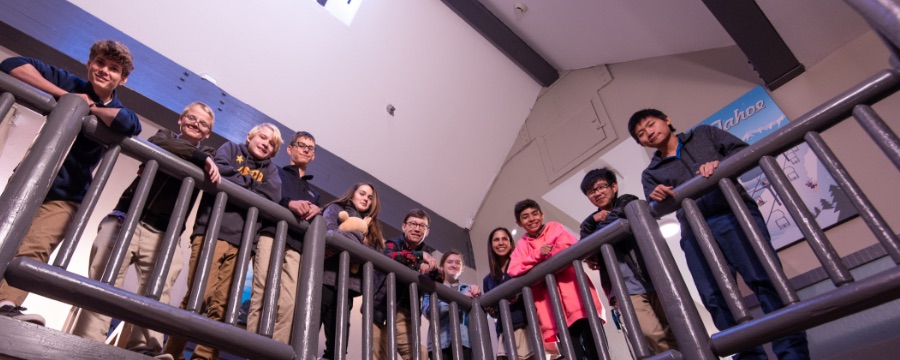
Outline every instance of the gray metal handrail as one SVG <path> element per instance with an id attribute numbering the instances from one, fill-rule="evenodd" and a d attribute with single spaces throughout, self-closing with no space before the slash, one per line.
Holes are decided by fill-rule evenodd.
<path id="1" fill-rule="evenodd" d="M 437 286 L 416 272 L 357 242 L 340 235 L 326 235 L 323 229 L 309 232 L 310 224 L 299 220 L 287 209 L 227 181 L 217 185 L 209 183 L 201 169 L 143 139 L 126 137 L 113 132 L 87 113 L 86 105 L 76 96 L 63 96 L 58 107 L 53 98 L 6 74 L 0 74 L 0 88 L 11 90 L 3 95 L 7 112 L 15 99 L 39 111 L 50 112 L 49 120 L 33 146 L 44 151 L 28 154 L 0 199 L 0 203 L 7 204 L 0 213 L 0 224 L 7 223 L 0 231 L 0 270 L 5 270 L 8 263 L 12 268 L 7 277 L 11 285 L 97 312 L 113 316 L 146 327 L 189 338 L 237 354 L 270 358 L 287 358 L 282 344 L 266 341 L 269 352 L 259 350 L 259 336 L 249 333 L 238 333 L 228 330 L 234 319 L 237 292 L 233 292 L 224 323 L 216 322 L 145 298 L 158 299 L 189 204 L 185 200 L 194 186 L 210 193 L 219 193 L 238 206 L 256 211 L 263 218 L 283 224 L 295 232 L 307 234 L 306 245 L 327 244 L 350 254 L 354 259 L 366 262 L 366 268 L 394 274 L 401 283 L 416 284 L 432 290 L 442 298 L 467 310 L 472 308 L 473 301 L 446 286 Z M 120 152 L 147 164 L 137 192 L 145 196 L 156 169 L 172 177 L 184 179 L 179 203 L 173 211 L 173 218 L 162 245 L 163 253 L 154 271 L 154 279 L 144 294 L 132 294 L 113 287 L 115 269 L 121 266 L 122 258 L 142 207 L 140 195 L 130 210 L 104 277 L 106 284 L 64 271 L 115 163 Z M 10 262 L 18 247 L 18 241 L 27 229 L 33 214 L 40 205 L 56 173 L 56 167 L 69 148 L 59 145 L 73 142 L 78 133 L 73 128 L 82 128 L 81 134 L 109 148 L 62 245 L 54 267 L 27 259 Z M 319 269 L 303 266 L 298 287 L 297 329 L 318 329 L 319 320 L 309 304 L 317 303 L 321 284 L 321 264 L 314 261 L 304 261 Z M 303 358 L 315 357 L 318 331 L 305 333 L 295 330 L 294 349 Z M 269 276 L 260 333 L 270 335 L 274 305 L 273 296 L 278 276 Z M 305 246 L 306 259 L 324 259 L 324 246 Z M 283 256 L 284 249 L 282 237 L 272 254 L 276 258 Z M 206 281 L 195 281 L 194 299 L 201 291 Z M 242 267 L 249 263 L 249 250 L 241 250 Z M 375 291 L 368 291 L 369 302 Z"/>
<path id="2" fill-rule="evenodd" d="M 0 72 L 0 91 L 5 91 L 14 95 L 19 101 L 45 115 L 50 113 L 51 110 L 57 105 L 57 101 L 52 96 L 29 85 L 21 81 L 6 73 Z"/>
<path id="3" fill-rule="evenodd" d="M 762 163 L 771 180 L 782 177 L 770 158 L 804 141 L 808 142 L 842 187 L 847 188 L 860 215 L 893 259 L 900 265 L 900 242 L 862 193 L 817 134 L 855 114 L 861 125 L 895 164 L 900 164 L 900 140 L 868 107 L 900 90 L 900 76 L 894 68 L 882 71 L 821 105 L 758 142 L 720 162 L 715 174 L 709 178 L 698 176 L 674 189 L 676 196 L 658 203 L 633 202 L 626 209 L 629 221 L 619 220 L 611 225 L 624 226 L 623 234 L 615 234 L 607 227 L 533 268 L 523 276 L 511 280 L 484 294 L 478 301 L 482 306 L 495 306 L 532 284 L 544 282 L 543 277 L 572 264 L 572 260 L 594 255 L 602 248 L 616 295 L 626 292 L 616 266 L 615 255 L 608 245 L 632 234 L 638 244 L 679 346 L 679 352 L 670 351 L 652 358 L 683 357 L 693 359 L 712 359 L 741 351 L 768 341 L 864 310 L 900 297 L 896 268 L 855 283 L 818 226 L 811 219 L 802 202 L 797 201 L 786 183 L 778 184 L 779 193 L 793 203 L 791 211 L 805 225 L 801 229 L 807 238 L 813 239 L 812 247 L 839 289 L 801 302 L 784 275 L 777 260 L 752 222 L 731 179 Z M 742 303 L 738 291 L 724 268 L 723 259 L 710 235 L 706 233 L 707 261 L 718 265 L 724 294 L 736 318 L 742 318 L 743 324 L 721 331 L 710 338 L 706 333 L 672 257 L 654 219 L 682 208 L 717 187 L 722 188 L 758 256 L 762 261 L 779 295 L 788 306 L 753 320 Z M 885 40 L 893 55 L 892 64 L 897 64 L 897 50 L 900 44 L 900 4 L 887 0 L 847 0 L 864 15 Z M 624 300 L 625 324 L 629 331 L 629 341 L 639 357 L 648 356 L 632 315 L 633 309 Z M 693 205 L 693 212 L 689 211 L 692 224 L 703 232 L 705 225 L 698 210 Z M 501 304 L 501 321 L 508 335 L 511 329 L 507 304 Z M 561 336 L 563 351 L 568 346 L 566 336 Z M 505 342 L 511 347 L 514 340 L 507 338 Z M 532 340 L 539 347 L 540 338 Z"/>

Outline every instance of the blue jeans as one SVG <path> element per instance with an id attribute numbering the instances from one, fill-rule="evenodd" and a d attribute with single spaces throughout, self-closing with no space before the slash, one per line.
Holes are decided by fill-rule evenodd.
<path id="1" fill-rule="evenodd" d="M 729 267 L 732 277 L 739 271 L 747 286 L 755 293 L 763 311 L 767 313 L 783 308 L 784 304 L 778 295 L 772 283 L 752 248 L 748 239 L 742 231 L 735 215 L 730 213 L 707 217 L 706 221 Z M 723 330 L 737 325 L 717 284 L 714 276 L 704 257 L 692 231 L 687 223 L 682 222 L 682 235 L 681 244 L 691 273 L 704 306 L 710 313 L 717 328 Z M 799 332 L 774 340 L 772 346 L 779 359 L 810 359 L 805 332 Z M 771 248 L 770 237 L 761 214 L 756 207 L 752 205 L 750 212 Z M 768 359 L 762 347 L 758 346 L 751 350 L 737 354 L 736 359 Z"/>

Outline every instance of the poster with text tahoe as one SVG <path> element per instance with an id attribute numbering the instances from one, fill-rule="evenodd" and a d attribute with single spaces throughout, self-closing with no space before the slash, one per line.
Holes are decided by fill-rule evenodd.
<path id="1" fill-rule="evenodd" d="M 856 210 L 846 196 L 809 147 L 804 143 L 790 149 L 777 157 L 776 160 L 820 226 L 825 229 L 844 221 L 857 214 Z M 789 121 L 762 86 L 758 86 L 700 123 L 717 127 L 726 131 L 751 144 L 774 132 L 789 122 Z M 778 249 L 791 244 L 804 238 L 800 230 L 760 168 L 756 167 L 739 177 L 739 181 L 749 194 L 757 203 L 766 221 L 767 227 L 771 235 L 773 248 Z"/>

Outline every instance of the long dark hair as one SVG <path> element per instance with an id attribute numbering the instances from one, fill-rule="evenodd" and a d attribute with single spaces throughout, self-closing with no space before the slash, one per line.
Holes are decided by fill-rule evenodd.
<path id="1" fill-rule="evenodd" d="M 514 250 L 516 245 L 509 230 L 504 227 L 497 227 L 490 232 L 487 244 L 488 244 L 488 254 L 490 273 L 492 279 L 497 282 L 502 281 L 505 274 L 503 267 L 509 260 L 510 256 Z M 503 231 L 509 239 L 510 243 L 510 252 L 505 256 L 500 256 L 493 251 L 492 242 L 493 235 L 498 231 Z"/>
<path id="2" fill-rule="evenodd" d="M 342 206 L 348 205 L 353 206 L 351 201 L 356 191 L 362 186 L 369 186 L 373 192 L 373 199 L 367 212 L 360 213 L 361 218 L 370 217 L 372 221 L 369 223 L 367 235 L 364 240 L 364 244 L 382 251 L 385 246 L 381 228 L 378 219 L 378 215 L 380 211 L 380 203 L 377 190 L 371 183 L 363 182 L 359 182 L 353 186 L 339 198 L 328 204 L 328 206 L 335 204 Z"/>

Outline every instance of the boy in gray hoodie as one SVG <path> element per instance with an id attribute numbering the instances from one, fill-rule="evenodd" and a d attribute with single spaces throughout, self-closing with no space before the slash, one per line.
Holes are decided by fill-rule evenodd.
<path id="1" fill-rule="evenodd" d="M 642 184 L 647 199 L 659 202 L 675 195 L 673 189 L 697 175 L 709 178 L 713 174 L 720 161 L 749 145 L 730 133 L 715 127 L 701 125 L 686 133 L 676 134 L 669 118 L 661 111 L 654 109 L 644 109 L 633 114 L 628 123 L 629 134 L 642 146 L 656 149 L 652 160 L 642 174 Z M 756 295 L 764 312 L 768 313 L 784 307 L 770 279 L 753 251 L 734 214 L 731 210 L 722 191 L 716 188 L 696 200 L 697 204 L 707 223 L 732 272 L 739 272 L 747 285 Z M 715 278 L 703 256 L 694 234 L 685 217 L 683 209 L 679 209 L 676 215 L 681 225 L 682 238 L 680 243 L 701 299 L 719 329 L 723 330 L 737 325 L 717 284 Z M 798 332 L 773 341 L 773 350 L 780 359 L 810 359 L 805 332 Z M 770 246 L 770 237 L 764 220 L 756 204 L 745 191 L 739 187 L 744 202 Z M 736 355 L 737 359 L 768 359 L 761 346 Z"/>

